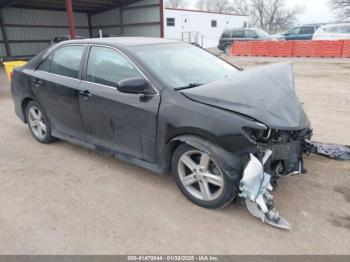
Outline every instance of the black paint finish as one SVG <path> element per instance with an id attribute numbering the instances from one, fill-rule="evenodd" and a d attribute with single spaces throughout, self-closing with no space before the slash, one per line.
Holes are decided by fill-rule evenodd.
<path id="1" fill-rule="evenodd" d="M 52 123 L 53 136 L 79 144 L 161 173 L 167 173 L 170 167 L 172 153 L 180 143 L 187 143 L 216 155 L 216 159 L 220 159 L 220 164 L 231 178 L 238 182 L 249 155 L 258 151 L 258 146 L 245 132 L 243 128 L 263 130 L 269 128 L 268 117 L 265 116 L 264 107 L 253 107 L 254 110 L 240 112 L 239 107 L 233 107 L 235 98 L 240 97 L 239 89 L 234 89 L 235 95 L 227 88 L 218 89 L 218 94 L 208 92 L 210 86 L 199 87 L 188 92 L 176 91 L 168 88 L 139 61 L 127 47 L 147 45 L 178 44 L 178 41 L 144 38 L 110 38 L 106 39 L 91 39 L 67 41 L 50 48 L 35 57 L 24 67 L 16 69 L 12 83 L 12 92 L 17 115 L 25 122 L 24 112 L 26 103 L 30 100 L 35 100 L 45 109 Z M 116 88 L 93 83 L 86 81 L 86 67 L 88 52 L 85 52 L 79 79 L 73 79 L 37 70 L 41 62 L 59 47 L 78 43 L 87 47 L 98 45 L 113 48 L 122 53 L 135 65 L 154 89 L 154 94 L 130 94 L 122 93 Z M 285 126 L 285 131 L 297 127 L 308 128 L 309 124 L 301 107 L 290 113 L 291 119 L 297 121 L 301 126 L 296 125 L 293 121 Z M 274 81 L 271 69 L 266 76 L 268 85 L 283 86 L 283 76 Z M 244 77 L 246 73 L 237 71 L 240 87 L 244 90 Z M 271 110 L 279 111 L 278 104 L 266 107 L 266 115 L 271 114 Z M 291 89 L 291 75 L 287 76 L 285 91 Z M 250 86 L 250 90 L 254 90 L 253 81 L 246 78 Z M 279 128 L 283 128 L 283 121 L 279 121 Z M 269 97 L 261 98 L 267 104 Z M 261 88 L 263 83 L 257 83 L 257 88 Z M 289 113 L 284 110 L 283 118 Z M 259 114 L 253 114 L 255 110 L 259 110 Z M 298 100 L 293 96 L 293 103 Z M 285 92 L 287 100 L 289 93 Z M 280 99 L 284 94 L 279 94 Z"/>

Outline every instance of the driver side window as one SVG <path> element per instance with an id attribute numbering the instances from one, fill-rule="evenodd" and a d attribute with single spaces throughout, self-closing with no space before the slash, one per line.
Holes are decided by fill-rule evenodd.
<path id="1" fill-rule="evenodd" d="M 91 82 L 105 85 L 115 87 L 118 82 L 125 79 L 129 78 L 138 77 L 142 77 L 138 70 L 123 56 L 115 50 L 107 47 L 99 47 L 95 46 L 91 48 L 88 62 L 87 75 L 87 81 Z"/>
<path id="2" fill-rule="evenodd" d="M 296 35 L 300 34 L 301 28 L 295 28 L 291 30 L 287 33 L 290 35 Z"/>

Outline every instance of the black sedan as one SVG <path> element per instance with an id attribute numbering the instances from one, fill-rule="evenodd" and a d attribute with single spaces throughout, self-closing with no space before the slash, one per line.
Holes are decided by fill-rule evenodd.
<path id="1" fill-rule="evenodd" d="M 58 138 L 87 147 L 160 173 L 173 173 L 178 186 L 185 196 L 196 204 L 206 208 L 220 208 L 228 204 L 239 195 L 246 199 L 249 211 L 270 224 L 282 227 L 288 227 L 275 210 L 270 191 L 278 178 L 298 174 L 304 171 L 302 155 L 305 150 L 304 140 L 311 137 L 310 124 L 294 91 L 293 70 L 290 64 L 270 65 L 244 71 L 197 47 L 179 41 L 149 38 L 109 38 L 66 41 L 51 47 L 38 55 L 23 67 L 16 69 L 12 81 L 12 91 L 16 113 L 23 122 L 27 123 L 35 139 L 42 143 L 49 143 Z"/>

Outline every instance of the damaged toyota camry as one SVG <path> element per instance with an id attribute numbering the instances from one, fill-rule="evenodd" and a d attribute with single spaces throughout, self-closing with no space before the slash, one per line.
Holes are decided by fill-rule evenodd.
<path id="1" fill-rule="evenodd" d="M 45 50 L 22 67 L 15 70 L 12 81 L 12 91 L 16 113 L 23 122 L 27 123 L 34 138 L 42 143 L 49 143 L 57 138 L 87 147 L 160 173 L 173 173 L 178 187 L 189 200 L 204 208 L 222 208 L 238 197 L 244 198 L 249 211 L 264 222 L 283 229 L 289 229 L 290 225 L 276 210 L 272 194 L 273 187 L 279 178 L 304 173 L 303 156 L 308 150 L 305 140 L 311 139 L 312 133 L 308 119 L 294 89 L 293 66 L 287 63 L 269 65 L 247 70 L 243 70 L 228 63 L 204 50 L 183 42 L 151 38 L 108 38 L 65 41 Z"/>

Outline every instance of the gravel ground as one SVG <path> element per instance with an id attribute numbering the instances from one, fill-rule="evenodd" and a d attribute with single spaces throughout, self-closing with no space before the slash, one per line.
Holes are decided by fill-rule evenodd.
<path id="1" fill-rule="evenodd" d="M 33 139 L 27 127 L 15 116 L 8 83 L 3 72 L 0 73 L 0 254 L 283 254 L 350 254 L 350 163 L 333 161 L 317 156 L 306 157 L 306 166 L 309 171 L 308 175 L 289 178 L 281 181 L 275 195 L 281 214 L 293 224 L 293 232 L 283 232 L 263 224 L 249 214 L 244 207 L 237 202 L 222 210 L 216 211 L 205 210 L 192 204 L 181 195 L 171 177 L 161 176 L 100 154 L 62 141 L 49 145 L 41 145 Z M 315 129 L 315 140 L 350 145 L 350 60 L 294 59 L 296 75 L 296 88 Z M 251 58 L 228 58 L 233 62 L 245 68 L 260 64 L 283 61 L 285 59 Z"/>

